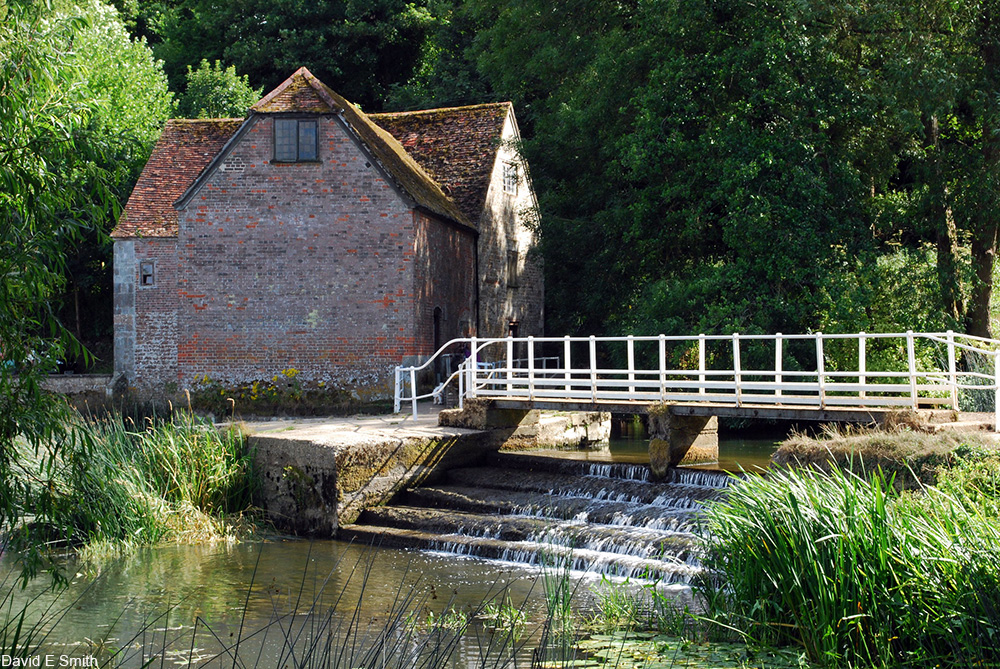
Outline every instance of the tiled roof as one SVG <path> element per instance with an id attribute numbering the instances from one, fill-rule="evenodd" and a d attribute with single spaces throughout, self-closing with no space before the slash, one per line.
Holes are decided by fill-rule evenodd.
<path id="1" fill-rule="evenodd" d="M 505 120 L 511 106 L 509 102 L 397 113 L 371 114 L 370 118 L 393 135 L 406 150 L 442 187 L 470 221 L 478 222 L 483 208 Z"/>
<path id="2" fill-rule="evenodd" d="M 302 113 L 340 113 L 387 173 L 420 206 L 463 225 L 474 226 L 480 217 L 510 102 L 411 112 L 366 115 L 313 76 L 306 68 L 301 68 L 251 108 L 252 114 Z M 173 205 L 198 182 L 242 124 L 244 119 L 174 120 L 168 121 L 112 235 L 117 238 L 176 236 L 179 213 Z"/>
<path id="3" fill-rule="evenodd" d="M 177 235 L 178 212 L 172 205 L 195 180 L 218 153 L 243 122 L 242 119 L 182 120 L 173 119 L 168 121 L 146 165 L 141 174 L 112 236 L 122 238 L 137 236 L 156 237 L 168 237 Z"/>
<path id="4" fill-rule="evenodd" d="M 303 66 L 277 88 L 251 107 L 252 112 L 271 114 L 296 112 L 319 113 L 342 112 L 344 118 L 397 184 L 421 206 L 435 213 L 465 225 L 479 216 L 469 220 L 426 171 L 410 156 L 393 136 L 375 124 L 368 116 L 317 79 Z"/>

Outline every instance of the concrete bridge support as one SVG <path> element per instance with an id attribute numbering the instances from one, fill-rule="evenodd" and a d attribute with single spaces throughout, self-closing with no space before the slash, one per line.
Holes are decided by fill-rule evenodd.
<path id="1" fill-rule="evenodd" d="M 718 416 L 684 415 L 676 415 L 671 412 L 669 405 L 650 406 L 648 415 L 650 468 L 654 478 L 660 479 L 666 476 L 668 469 L 680 465 L 686 465 L 717 461 L 719 456 L 718 427 Z"/>
<path id="2" fill-rule="evenodd" d="M 503 444 L 503 450 L 514 450 L 544 448 L 591 448 L 599 444 L 607 444 L 611 430 L 611 414 L 607 412 L 566 412 L 542 411 L 535 409 L 496 408 L 490 400 L 466 400 L 464 410 L 442 410 L 438 416 L 441 427 L 456 427 L 478 430 L 508 429 L 512 431 Z"/>

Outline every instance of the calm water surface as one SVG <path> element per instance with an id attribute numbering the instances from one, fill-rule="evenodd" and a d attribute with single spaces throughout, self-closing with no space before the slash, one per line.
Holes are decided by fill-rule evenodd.
<path id="1" fill-rule="evenodd" d="M 343 631 L 354 617 L 362 634 L 345 644 L 369 647 L 390 619 L 404 611 L 425 630 L 429 613 L 439 616 L 450 608 L 472 614 L 487 600 L 500 596 L 526 612 L 536 627 L 545 617 L 543 577 L 538 570 L 462 557 L 393 549 L 372 549 L 335 541 L 278 541 L 232 545 L 166 546 L 144 549 L 133 556 L 109 562 L 96 576 L 79 574 L 65 592 L 55 596 L 45 590 L 48 580 L 40 579 L 23 591 L 14 589 L 14 600 L 32 600 L 31 612 L 36 620 L 52 604 L 49 614 L 59 613 L 42 626 L 52 631 L 43 644 L 43 652 L 81 657 L 98 655 L 106 648 L 130 648 L 132 654 L 125 666 L 141 666 L 141 647 L 159 649 L 168 640 L 167 664 L 232 665 L 232 660 L 215 657 L 242 637 L 241 655 L 248 666 L 271 667 L 281 663 L 287 646 L 282 637 Z M 480 667 L 480 656 L 489 646 L 501 643 L 478 623 L 471 625 L 475 633 L 462 641 L 449 667 Z M 577 592 L 589 594 L 589 586 L 581 585 Z M 332 610 L 335 623 L 324 623 Z"/>
<path id="2" fill-rule="evenodd" d="M 719 458 L 718 462 L 695 466 L 704 469 L 720 469 L 732 472 L 747 471 L 758 471 L 767 467 L 771 456 L 778 447 L 778 438 L 742 438 L 731 436 L 719 439 Z M 648 463 L 648 437 L 640 434 L 612 438 L 606 456 L 600 450 L 593 453 L 594 459 L 606 459 L 625 462 Z"/>
<path id="3" fill-rule="evenodd" d="M 240 654 L 247 666 L 271 667 L 287 663 L 287 644 L 283 639 L 330 633 L 340 634 L 353 618 L 364 638 L 340 643 L 350 646 L 370 645 L 390 620 L 404 611 L 412 622 L 426 623 L 429 613 L 438 616 L 452 608 L 472 615 L 487 600 L 499 598 L 528 613 L 529 630 L 537 630 L 545 615 L 544 578 L 539 569 L 452 555 L 394 549 L 375 549 L 334 541 L 277 540 L 257 543 L 180 546 L 170 545 L 144 549 L 132 556 L 108 562 L 96 573 L 78 574 L 67 590 L 55 597 L 45 589 L 49 581 L 41 578 L 23 591 L 13 588 L 15 601 L 30 600 L 34 620 L 48 612 L 44 652 L 82 657 L 106 657 L 106 649 L 125 648 L 131 653 L 124 666 L 142 666 L 144 649 L 169 648 L 166 665 L 234 666 L 224 649 L 242 638 Z M 771 439 L 721 439 L 719 461 L 704 468 L 750 471 L 765 466 L 777 443 Z M 647 438 L 641 435 L 614 439 L 606 450 L 566 454 L 579 459 L 648 463 Z M 449 666 L 467 668 L 483 666 L 482 656 L 500 641 L 479 623 L 472 623 L 473 633 L 462 640 Z M 593 606 L 594 579 L 574 579 L 577 607 Z M 526 666 L 533 643 L 524 640 L 518 666 Z"/>

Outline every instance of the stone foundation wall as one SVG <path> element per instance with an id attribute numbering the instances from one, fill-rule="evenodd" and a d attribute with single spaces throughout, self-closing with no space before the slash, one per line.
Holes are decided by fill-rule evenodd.
<path id="1" fill-rule="evenodd" d="M 661 479 L 665 477 L 669 469 L 681 465 L 718 461 L 718 418 L 714 416 L 678 416 L 671 413 L 667 404 L 650 407 L 648 420 L 650 467 L 654 478 Z"/>
<path id="2" fill-rule="evenodd" d="M 398 493 L 410 487 L 436 480 L 448 469 L 476 464 L 500 447 L 500 440 L 489 434 L 454 434 L 431 438 L 412 437 L 394 438 L 368 436 L 353 440 L 342 432 L 334 440 L 253 435 L 248 442 L 255 452 L 255 465 L 263 480 L 257 503 L 267 511 L 268 518 L 278 527 L 298 534 L 333 537 L 341 525 L 353 523 L 365 508 L 386 504 Z"/>

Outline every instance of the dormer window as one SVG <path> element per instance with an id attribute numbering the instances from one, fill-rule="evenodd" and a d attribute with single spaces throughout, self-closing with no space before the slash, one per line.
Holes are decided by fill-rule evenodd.
<path id="1" fill-rule="evenodd" d="M 317 139 L 317 120 L 289 119 L 274 119 L 274 162 L 309 162 L 318 160 Z"/>

